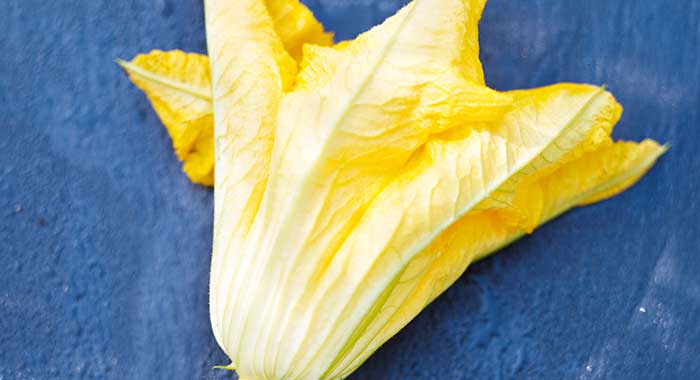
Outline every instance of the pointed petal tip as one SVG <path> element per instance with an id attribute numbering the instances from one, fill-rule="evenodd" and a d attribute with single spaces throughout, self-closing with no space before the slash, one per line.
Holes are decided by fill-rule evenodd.
<path id="1" fill-rule="evenodd" d="M 220 365 L 212 366 L 212 369 L 219 369 L 231 371 L 234 371 L 235 369 L 232 364 L 228 365 Z"/>
<path id="2" fill-rule="evenodd" d="M 661 155 L 665 153 L 670 149 L 672 145 L 671 142 L 665 142 L 661 147 L 660 155 Z"/>
<path id="3" fill-rule="evenodd" d="M 122 69 L 126 70 L 128 65 L 128 62 L 120 58 L 114 58 L 113 61 L 115 63 L 121 67 Z"/>

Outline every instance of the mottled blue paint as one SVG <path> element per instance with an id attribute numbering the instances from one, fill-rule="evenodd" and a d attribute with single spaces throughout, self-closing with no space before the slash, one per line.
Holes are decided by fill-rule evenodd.
<path id="1" fill-rule="evenodd" d="M 143 96 L 111 60 L 158 48 L 204 52 L 205 46 L 201 0 L 3 0 L 0 15 L 0 380 L 86 379 L 225 379 L 232 375 L 210 367 L 227 361 L 212 337 L 207 314 L 207 290 L 212 214 L 212 193 L 188 182 L 173 154 L 167 134 Z M 563 80 L 607 84 L 627 109 L 614 136 L 636 140 L 648 136 L 672 144 L 672 148 L 637 186 L 615 199 L 569 213 L 493 257 L 473 266 L 455 285 L 357 371 L 354 379 L 382 380 L 415 379 L 700 379 L 700 227 L 698 223 L 700 183 L 700 2 L 693 0 L 489 1 L 481 26 L 482 53 L 488 83 L 498 89 L 533 87 Z M 351 0 L 312 0 L 307 3 L 342 40 L 377 23 L 401 5 L 395 1 Z"/>

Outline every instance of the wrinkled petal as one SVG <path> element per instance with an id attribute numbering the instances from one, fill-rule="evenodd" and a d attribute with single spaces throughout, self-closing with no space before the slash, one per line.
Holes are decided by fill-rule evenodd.
<path id="1" fill-rule="evenodd" d="M 389 295 L 385 295 L 372 322 L 355 345 L 356 354 L 347 356 L 355 359 L 348 363 L 344 374 L 355 368 L 382 344 L 396 333 L 464 273 L 468 265 L 500 249 L 525 235 L 525 231 L 505 222 L 499 210 L 469 212 L 449 227 L 407 265 L 391 290 Z M 527 187 L 527 191 L 540 193 L 541 201 L 532 203 L 535 207 L 530 211 L 540 216 L 539 224 L 545 223 L 573 207 L 612 196 L 632 186 L 654 163 L 666 148 L 650 140 L 646 140 L 641 143 L 620 142 L 583 155 Z"/>
<path id="2" fill-rule="evenodd" d="M 212 119 L 210 98 L 211 84 L 207 60 L 204 56 L 197 54 L 190 54 L 177 50 L 166 52 L 154 50 L 150 53 L 136 56 L 131 62 L 117 61 L 125 70 L 134 84 L 146 94 L 172 139 L 174 149 L 179 160 L 184 162 L 183 169 L 190 179 L 194 182 L 209 186 L 213 185 L 214 158 L 213 143 L 204 140 L 212 138 Z"/>
<path id="3" fill-rule="evenodd" d="M 380 25 L 335 49 L 311 48 L 314 54 L 304 57 L 295 86 L 283 95 L 278 108 L 269 179 L 260 207 L 243 246 L 231 246 L 221 255 L 234 256 L 240 264 L 211 275 L 229 279 L 236 276 L 233 271 L 247 273 L 246 279 L 236 278 L 216 292 L 232 294 L 230 331 L 221 333 L 233 337 L 227 342 L 240 351 L 233 360 L 242 376 L 305 378 L 317 378 L 323 374 L 329 361 L 316 355 L 333 355 L 333 350 L 326 350 L 323 340 L 333 320 L 310 329 L 310 314 L 315 309 L 305 307 L 315 279 L 322 276 L 326 264 L 365 211 L 370 202 L 432 135 L 469 122 L 498 121 L 511 106 L 511 96 L 488 89 L 469 76 L 478 68 L 465 69 L 464 44 L 473 36 L 463 27 L 470 23 L 474 31 L 482 7 L 456 0 L 444 1 L 422 0 L 410 4 Z M 244 282 L 252 290 L 240 296 L 236 294 Z M 326 73 L 322 75 L 307 74 L 307 70 Z M 293 283 L 305 283 L 309 286 L 289 286 Z"/>
<path id="4" fill-rule="evenodd" d="M 398 281 L 413 259 L 456 221 L 471 211 L 510 207 L 518 186 L 524 178 L 540 170 L 545 170 L 579 149 L 602 123 L 614 123 L 616 103 L 612 97 L 601 89 L 590 86 L 577 86 L 573 90 L 564 85 L 537 90 L 536 95 L 546 97 L 545 102 L 535 96 L 525 102 L 516 95 L 515 107 L 498 122 L 465 126 L 436 136 L 412 157 L 412 161 L 373 200 L 355 227 L 334 254 L 323 277 L 315 282 L 315 288 L 308 296 L 320 309 L 334 312 L 315 317 L 309 324 L 315 326 L 315 336 L 322 337 L 323 319 L 336 322 L 329 325 L 325 351 L 334 352 L 333 347 L 342 347 L 333 362 L 338 362 L 355 342 L 351 340 L 343 342 L 351 333 L 362 334 L 362 330 L 373 324 L 383 302 L 391 298 L 391 288 L 395 285 L 408 286 L 406 281 Z M 388 303 L 398 306 L 405 298 Z M 332 309 L 335 304 L 347 305 L 343 308 Z"/>
<path id="5" fill-rule="evenodd" d="M 233 269 L 246 267 L 238 255 L 223 253 L 237 250 L 242 247 L 261 201 L 268 177 L 277 107 L 284 88 L 292 84 L 297 65 L 284 49 L 282 42 L 275 31 L 273 23 L 263 3 L 255 0 L 206 0 L 205 7 L 208 48 L 211 56 L 212 102 L 214 113 L 214 139 L 216 166 L 215 180 L 214 233 L 210 301 L 210 312 L 214 332 L 219 343 L 236 365 L 238 339 L 243 330 L 230 328 L 233 319 L 228 303 L 239 299 L 234 296 L 241 290 L 241 282 L 234 281 Z M 217 273 L 227 273 L 223 277 Z"/>
<path id="6" fill-rule="evenodd" d="M 214 162 L 213 141 L 204 141 L 213 138 L 213 115 L 211 103 L 211 87 L 209 58 L 204 55 L 176 50 L 166 52 L 154 49 L 151 53 L 138 55 L 131 62 L 117 61 L 125 69 L 136 86 L 145 92 L 172 138 L 175 151 L 179 159 L 184 162 L 183 169 L 192 181 L 207 186 L 213 186 L 214 178 Z M 296 0 L 268 0 L 265 4 L 274 24 L 274 28 L 285 48 L 295 59 L 300 60 L 302 48 L 305 44 L 330 45 L 334 42 L 332 34 L 325 32 L 322 26 L 307 7 Z"/>

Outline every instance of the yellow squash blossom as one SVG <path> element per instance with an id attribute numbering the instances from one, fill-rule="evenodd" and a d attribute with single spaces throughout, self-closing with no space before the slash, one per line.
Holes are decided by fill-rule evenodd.
<path id="1" fill-rule="evenodd" d="M 201 55 L 155 51 L 122 64 L 138 87 L 145 91 L 173 139 L 175 150 L 191 180 L 215 187 L 215 215 L 210 297 L 211 322 L 216 339 L 243 380 L 332 380 L 345 378 L 464 272 L 469 264 L 501 248 L 571 208 L 609 198 L 634 184 L 667 148 L 653 141 L 615 142 L 609 137 L 623 110 L 610 93 L 601 87 L 567 83 L 527 90 L 498 92 L 486 87 L 479 57 L 478 24 L 485 0 L 414 0 L 381 24 L 353 39 L 330 47 L 330 37 L 305 7 L 295 1 L 205 0 L 208 48 L 212 61 Z"/>

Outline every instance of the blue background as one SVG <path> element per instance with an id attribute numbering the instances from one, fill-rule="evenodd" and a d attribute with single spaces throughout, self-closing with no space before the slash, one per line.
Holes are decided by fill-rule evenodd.
<path id="1" fill-rule="evenodd" d="M 208 320 L 207 295 L 213 192 L 190 183 L 180 170 L 167 135 L 147 101 L 112 61 L 156 48 L 204 52 L 205 41 L 201 0 L 3 0 L 0 11 L 0 380 L 49 379 L 225 379 L 233 375 L 210 366 L 228 363 L 212 337 Z M 608 85 L 626 109 L 614 136 L 638 140 L 650 136 L 673 147 L 638 185 L 615 199 L 570 212 L 497 255 L 472 266 L 457 283 L 357 371 L 353 379 L 700 379 L 700 255 L 699 251 L 700 135 L 700 2 L 693 0 L 489 1 L 481 25 L 482 56 L 489 85 L 498 89 L 526 88 L 565 80 Z M 311 0 L 307 3 L 340 40 L 350 38 L 386 17 L 401 5 L 398 1 L 346 0 Z"/>

